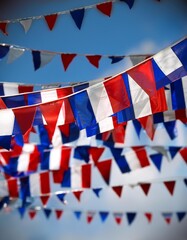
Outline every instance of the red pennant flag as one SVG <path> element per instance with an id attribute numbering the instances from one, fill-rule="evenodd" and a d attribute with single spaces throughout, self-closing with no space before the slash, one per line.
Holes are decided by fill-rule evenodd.
<path id="1" fill-rule="evenodd" d="M 64 68 L 65 72 L 66 71 L 69 65 L 76 56 L 76 54 L 61 54 L 61 58 Z"/>
<path id="2" fill-rule="evenodd" d="M 118 125 L 117 128 L 116 126 L 112 132 L 112 136 L 115 143 L 121 143 L 123 144 L 125 140 L 125 137 L 126 127 L 121 125 Z"/>
<path id="3" fill-rule="evenodd" d="M 45 19 L 48 26 L 51 31 L 53 30 L 51 29 L 53 29 L 57 19 L 58 15 L 56 14 L 51 14 L 53 15 L 49 15 L 45 16 Z"/>
<path id="4" fill-rule="evenodd" d="M 187 148 L 185 147 L 183 148 L 179 151 L 184 161 L 187 163 Z"/>
<path id="5" fill-rule="evenodd" d="M 150 189 L 151 184 L 149 183 L 141 183 L 140 186 L 145 194 L 147 196 Z"/>
<path id="6" fill-rule="evenodd" d="M 80 202 L 82 193 L 84 192 L 82 191 L 77 191 L 73 192 L 74 195 L 79 202 Z"/>
<path id="7" fill-rule="evenodd" d="M 84 164 L 86 165 L 82 165 L 82 188 L 90 188 L 91 186 L 91 164 Z"/>
<path id="8" fill-rule="evenodd" d="M 41 104 L 40 107 L 42 113 L 47 123 L 50 137 L 50 139 L 52 139 L 56 126 L 56 125 L 60 111 L 62 105 L 62 101 L 55 101 L 45 104 Z"/>
<path id="9" fill-rule="evenodd" d="M 42 194 L 46 194 L 50 193 L 50 172 L 42 172 L 44 173 L 40 173 L 40 186 L 41 192 Z"/>
<path id="10" fill-rule="evenodd" d="M 88 212 L 87 215 L 87 223 L 91 223 L 95 214 L 95 212 Z"/>
<path id="11" fill-rule="evenodd" d="M 106 148 L 100 147 L 102 148 L 94 147 L 90 147 L 88 151 L 91 156 L 91 157 L 94 162 L 96 166 L 97 164 L 97 163 L 105 149 Z"/>
<path id="12" fill-rule="evenodd" d="M 7 30 L 7 24 L 9 23 L 5 22 L 1 22 L 0 25 L 0 30 L 6 35 L 8 35 Z"/>
<path id="13" fill-rule="evenodd" d="M 153 120 L 153 119 L 152 115 L 144 117 L 138 119 L 138 120 L 143 128 L 146 132 L 150 139 L 153 140 L 155 131 Z"/>
<path id="14" fill-rule="evenodd" d="M 111 160 L 107 160 L 105 161 L 99 162 L 97 163 L 97 167 L 100 173 L 107 184 L 109 185 L 110 178 L 111 168 L 112 161 Z"/>
<path id="15" fill-rule="evenodd" d="M 175 186 L 175 183 L 177 182 L 173 181 L 165 181 L 164 183 L 170 194 L 173 195 L 174 190 Z"/>
<path id="16" fill-rule="evenodd" d="M 40 198 L 42 202 L 43 206 L 46 206 L 48 201 L 50 197 L 51 196 L 41 196 Z"/>
<path id="17" fill-rule="evenodd" d="M 122 193 L 123 187 L 123 186 L 116 186 L 112 187 L 112 188 L 116 194 L 117 194 L 120 198 Z"/>
<path id="18" fill-rule="evenodd" d="M 64 170 L 61 169 L 61 170 L 52 171 L 53 177 L 53 182 L 58 184 L 59 183 L 60 184 L 62 182 L 64 173 Z"/>
<path id="19" fill-rule="evenodd" d="M 122 213 L 113 213 L 114 218 L 116 222 L 118 225 L 121 224 L 123 215 Z"/>
<path id="20" fill-rule="evenodd" d="M 37 211 L 35 210 L 29 210 L 29 212 L 28 213 L 31 220 L 35 218 Z"/>
<path id="21" fill-rule="evenodd" d="M 97 68 L 99 67 L 99 62 L 101 58 L 101 55 L 96 55 L 90 56 L 91 55 L 87 56 L 86 57 L 91 64 Z"/>
<path id="22" fill-rule="evenodd" d="M 150 224 L 151 220 L 152 222 L 152 213 L 148 213 L 148 212 L 144 214 Z"/>
<path id="23" fill-rule="evenodd" d="M 112 2 L 109 2 L 105 3 L 96 5 L 97 9 L 103 13 L 105 15 L 109 16 L 110 17 L 112 9 Z"/>
<path id="24" fill-rule="evenodd" d="M 70 128 L 69 124 L 67 124 L 59 126 L 59 128 L 63 135 L 64 134 L 67 138 L 70 134 Z"/>
<path id="25" fill-rule="evenodd" d="M 36 111 L 36 107 L 30 107 L 22 109 L 16 108 L 18 109 L 13 109 L 13 111 L 15 115 L 15 117 L 18 123 L 20 128 L 23 135 L 30 129 L 32 129 L 32 126 Z"/>
<path id="26" fill-rule="evenodd" d="M 60 219 L 63 213 L 63 210 L 55 210 L 55 214 L 57 219 Z"/>
<path id="27" fill-rule="evenodd" d="M 132 148 L 135 152 L 135 153 L 137 156 L 139 160 L 140 164 L 142 168 L 150 165 L 150 164 L 147 154 L 146 150 L 142 147 L 132 147 Z"/>
<path id="28" fill-rule="evenodd" d="M 11 179 L 7 181 L 8 188 L 9 194 L 10 197 L 14 198 L 18 198 L 19 194 L 18 192 L 18 188 L 17 179 L 15 178 L 16 179 Z"/>

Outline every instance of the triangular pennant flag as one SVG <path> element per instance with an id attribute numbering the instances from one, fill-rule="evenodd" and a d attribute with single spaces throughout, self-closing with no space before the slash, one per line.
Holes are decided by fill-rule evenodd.
<path id="1" fill-rule="evenodd" d="M 87 212 L 87 218 L 86 216 L 87 222 L 87 223 L 91 223 L 95 214 L 95 212 Z"/>
<path id="2" fill-rule="evenodd" d="M 49 201 L 50 196 L 41 196 L 40 198 L 43 205 L 43 206 L 47 205 L 48 199 Z"/>
<path id="3" fill-rule="evenodd" d="M 132 8 L 134 4 L 134 0 L 119 0 L 126 3 L 127 3 L 127 4 L 131 10 L 131 8 Z"/>
<path id="4" fill-rule="evenodd" d="M 97 163 L 97 167 L 100 173 L 107 184 L 109 185 L 110 180 L 111 166 L 112 162 L 111 160 L 107 160 L 105 161 L 99 162 Z"/>
<path id="5" fill-rule="evenodd" d="M 142 127 L 140 123 L 137 119 L 136 119 L 132 121 L 133 123 L 133 125 L 137 134 L 138 137 L 140 137 L 140 134 Z"/>
<path id="6" fill-rule="evenodd" d="M 39 51 L 32 50 L 32 54 L 34 67 L 35 70 L 39 69 L 41 65 L 41 55 L 40 57 L 41 52 Z"/>
<path id="7" fill-rule="evenodd" d="M 41 64 L 40 62 L 40 67 L 42 67 L 46 65 L 53 60 L 53 59 L 56 54 L 54 53 L 40 52 L 40 60 Z"/>
<path id="8" fill-rule="evenodd" d="M 111 56 L 108 58 L 112 60 L 111 63 L 112 64 L 122 61 L 124 58 L 124 56 Z"/>
<path id="9" fill-rule="evenodd" d="M 150 116 L 146 116 L 138 119 L 138 120 L 140 123 L 142 127 L 146 132 L 148 136 L 151 140 L 153 140 L 155 131 L 154 123 L 153 122 L 153 118 L 151 114 Z"/>
<path id="10" fill-rule="evenodd" d="M 184 179 L 184 182 L 187 187 L 187 179 Z"/>
<path id="11" fill-rule="evenodd" d="M 50 209 L 44 208 L 43 210 L 46 217 L 47 218 L 49 218 L 52 212 L 52 210 Z"/>
<path id="12" fill-rule="evenodd" d="M 127 213 L 126 213 L 128 224 L 131 225 L 135 218 L 137 213 L 133 212 L 129 212 Z"/>
<path id="13" fill-rule="evenodd" d="M 80 202 L 82 193 L 84 192 L 82 191 L 74 191 L 73 193 L 77 200 Z"/>
<path id="14" fill-rule="evenodd" d="M 20 214 L 20 217 L 23 218 L 25 213 L 26 208 L 24 207 L 18 207 L 18 210 Z"/>
<path id="15" fill-rule="evenodd" d="M 29 210 L 28 212 L 30 219 L 34 219 L 36 215 L 37 211 L 33 209 Z"/>
<path id="16" fill-rule="evenodd" d="M 80 211 L 74 211 L 74 214 L 78 220 L 81 218 L 82 212 Z"/>
<path id="17" fill-rule="evenodd" d="M 181 149 L 180 150 L 180 154 L 185 162 L 187 163 L 187 148 L 185 147 Z"/>
<path id="18" fill-rule="evenodd" d="M 12 46 L 11 46 L 9 50 L 8 58 L 7 63 L 11 64 L 9 63 L 11 63 L 15 60 L 22 56 L 25 51 L 25 49 L 20 48 L 16 48 Z"/>
<path id="19" fill-rule="evenodd" d="M 171 121 L 169 122 L 163 122 L 163 123 L 168 134 L 172 140 L 176 138 L 177 134 L 176 127 L 176 121 Z"/>
<path id="20" fill-rule="evenodd" d="M 56 208 L 55 212 L 56 218 L 59 219 L 60 219 L 63 213 L 63 210 L 57 210 Z"/>
<path id="21" fill-rule="evenodd" d="M 101 156 L 105 149 L 106 148 L 91 147 L 88 149 L 88 151 L 91 156 L 92 160 L 93 160 L 95 165 L 97 165 L 97 163 L 99 160 Z"/>
<path id="22" fill-rule="evenodd" d="M 152 220 L 152 213 L 150 213 L 146 212 L 145 214 L 144 212 L 144 214 L 147 219 L 149 224 Z"/>
<path id="23" fill-rule="evenodd" d="M 159 153 L 154 154 L 150 155 L 150 157 L 152 161 L 158 170 L 161 171 L 162 159 L 163 155 Z"/>
<path id="24" fill-rule="evenodd" d="M 170 224 L 171 222 L 172 217 L 172 213 L 162 213 L 162 217 L 163 216 L 165 221 L 166 221 L 167 224 Z"/>
<path id="25" fill-rule="evenodd" d="M 100 197 L 100 190 L 101 192 L 102 188 L 94 188 L 96 189 L 92 189 L 94 193 L 95 193 L 98 198 Z"/>
<path id="26" fill-rule="evenodd" d="M 99 214 L 102 222 L 105 222 L 109 214 L 109 212 L 101 211 L 100 210 Z"/>
<path id="27" fill-rule="evenodd" d="M 113 190 L 119 197 L 120 198 L 122 193 L 123 187 L 124 186 L 113 186 L 112 188 Z"/>
<path id="28" fill-rule="evenodd" d="M 35 116 L 36 108 L 37 107 L 28 107 L 30 108 L 25 108 L 24 110 L 20 108 L 14 109 L 13 110 L 13 111 L 15 115 L 16 120 L 18 123 L 20 128 L 23 135 L 30 129 L 32 128 L 33 121 Z"/>
<path id="29" fill-rule="evenodd" d="M 151 185 L 150 183 L 140 183 L 140 186 L 145 194 L 146 195 L 148 195 Z"/>
<path id="30" fill-rule="evenodd" d="M 172 159 L 174 158 L 181 148 L 182 147 L 169 147 L 169 151 Z"/>
<path id="31" fill-rule="evenodd" d="M 113 213 L 113 214 L 115 220 L 118 225 L 121 224 L 123 215 L 123 213 Z"/>
<path id="32" fill-rule="evenodd" d="M 105 15 L 109 16 L 110 17 L 112 9 L 112 2 L 107 2 L 105 3 L 104 3 L 96 5 L 96 8 Z"/>
<path id="33" fill-rule="evenodd" d="M 91 64 L 97 68 L 99 67 L 99 62 L 101 58 L 101 55 L 87 55 L 86 57 Z"/>
<path id="34" fill-rule="evenodd" d="M 53 29 L 57 19 L 58 15 L 57 14 L 54 14 L 45 16 L 44 17 L 48 26 L 51 31 L 53 30 L 51 29 Z"/>
<path id="35" fill-rule="evenodd" d="M 181 222 L 186 215 L 186 212 L 177 212 L 176 214 L 179 222 Z"/>
<path id="36" fill-rule="evenodd" d="M 64 199 L 66 195 L 66 193 L 61 193 L 56 195 L 61 202 L 64 203 Z"/>
<path id="37" fill-rule="evenodd" d="M 161 146 L 151 146 L 151 148 L 164 156 L 168 159 L 169 159 L 168 154 L 168 150 L 165 148 Z"/>
<path id="38" fill-rule="evenodd" d="M 79 30 L 80 29 L 81 29 L 82 24 L 84 16 L 85 10 L 83 7 L 82 9 L 78 9 L 73 11 L 70 11 L 71 16 L 73 19 L 75 23 Z"/>
<path id="39" fill-rule="evenodd" d="M 8 35 L 7 28 L 7 24 L 9 23 L 5 22 L 1 22 L 0 25 L 0 30 L 1 30 L 3 34 Z"/>
<path id="40" fill-rule="evenodd" d="M 133 66 L 137 65 L 138 64 L 146 59 L 146 56 L 130 56 L 130 60 L 131 60 Z"/>
<path id="41" fill-rule="evenodd" d="M 65 72 L 66 71 L 69 65 L 76 56 L 76 54 L 61 54 L 61 58 L 64 68 Z"/>
<path id="42" fill-rule="evenodd" d="M 43 115 L 47 123 L 48 129 L 50 134 L 50 138 L 51 140 L 54 133 L 56 126 L 56 125 L 60 111 L 62 105 L 62 101 L 58 101 L 56 102 L 52 102 L 45 104 L 40 105 L 40 108 Z"/>
<path id="43" fill-rule="evenodd" d="M 1 45 L 0 46 L 0 59 L 4 58 L 8 53 L 9 51 L 9 46 Z"/>
<path id="44" fill-rule="evenodd" d="M 167 181 L 163 182 L 171 195 L 173 195 L 174 190 L 176 181 Z"/>
<path id="45" fill-rule="evenodd" d="M 20 21 L 20 23 L 23 27 L 26 34 L 30 28 L 32 23 L 32 19 L 28 19 Z"/>

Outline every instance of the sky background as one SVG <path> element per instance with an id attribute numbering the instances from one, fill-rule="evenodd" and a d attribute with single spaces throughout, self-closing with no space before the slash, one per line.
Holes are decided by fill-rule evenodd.
<path id="1" fill-rule="evenodd" d="M 21 221 L 17 211 L 7 214 L 0 213 L 0 240 L 7 240 L 17 239 L 22 240 L 88 240 L 108 240 L 112 239 L 119 240 L 125 239 L 130 240 L 143 240 L 147 239 L 158 240 L 187 240 L 187 217 L 179 224 L 175 215 L 170 226 L 166 224 L 159 213 L 163 211 L 187 211 L 187 205 L 186 200 L 187 190 L 183 182 L 179 181 L 176 186 L 174 195 L 172 198 L 162 184 L 154 184 L 147 198 L 139 188 L 125 188 L 121 200 L 109 188 L 103 191 L 99 200 L 90 190 L 84 192 L 81 203 L 71 196 L 67 196 L 68 205 L 64 206 L 56 199 L 50 199 L 49 208 L 65 208 L 61 221 L 57 221 L 53 214 L 48 221 L 41 210 L 32 222 L 27 215 Z M 81 30 L 78 30 L 69 14 L 61 15 L 58 19 L 54 29 L 51 33 L 43 19 L 34 21 L 27 35 L 19 24 L 15 23 L 8 26 L 8 37 L 0 33 L 0 42 L 18 45 L 38 50 L 60 51 L 70 53 L 116 55 L 143 54 L 153 54 L 172 44 L 185 36 L 187 32 L 187 4 L 185 0 L 163 0 L 159 2 L 155 0 L 136 0 L 131 11 L 126 4 L 121 2 L 114 3 L 110 19 L 94 8 L 86 10 Z M 65 73 L 59 56 L 55 57 L 51 63 L 41 69 L 34 71 L 31 53 L 27 52 L 12 64 L 7 64 L 7 57 L 0 62 L 0 82 L 17 82 L 37 84 L 54 83 L 58 82 L 62 83 L 87 81 L 116 74 L 131 66 L 131 62 L 127 59 L 112 65 L 108 59 L 101 59 L 99 69 L 94 68 L 84 57 L 77 57 Z M 73 0 L 39 0 L 17 1 L 5 0 L 0 2 L 0 20 L 11 19 L 48 14 L 102 2 L 98 0 L 81 1 Z M 176 176 L 187 176 L 187 167 L 179 156 L 175 162 L 168 163 L 164 158 L 161 174 L 152 166 L 143 170 L 138 170 L 124 176 L 120 175 L 119 170 L 115 166 L 112 175 L 112 181 L 117 184 L 132 182 Z M 84 214 L 78 222 L 71 211 L 76 210 L 136 211 L 140 212 L 132 225 L 128 226 L 125 216 L 120 227 L 115 222 L 111 214 L 103 225 L 97 214 L 91 224 L 87 224 Z M 177 129 L 179 137 L 175 141 L 171 142 L 161 125 L 156 134 L 155 141 L 149 144 L 159 144 L 161 139 L 164 145 L 186 144 L 187 136 L 186 129 L 179 123 Z M 126 136 L 126 145 L 137 144 L 148 141 L 143 132 L 139 141 L 130 126 Z M 153 223 L 149 225 L 142 214 L 146 210 L 154 213 Z M 97 182 L 104 183 L 96 171 L 93 177 Z"/>

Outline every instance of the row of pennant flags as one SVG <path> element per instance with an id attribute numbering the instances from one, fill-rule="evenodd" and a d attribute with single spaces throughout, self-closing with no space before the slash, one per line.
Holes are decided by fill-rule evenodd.
<path id="1" fill-rule="evenodd" d="M 127 55 L 129 56 L 123 55 L 117 56 L 111 55 L 89 54 L 69 53 L 57 52 L 53 52 L 41 50 L 36 50 L 19 46 L 11 45 L 3 43 L 1 44 L 0 45 L 0 59 L 2 59 L 7 56 L 7 63 L 11 63 L 22 56 L 23 54 L 27 52 L 31 53 L 33 62 L 34 69 L 37 70 L 51 62 L 56 56 L 60 56 L 60 60 L 62 63 L 65 71 L 66 71 L 71 63 L 78 57 L 85 58 L 88 62 L 89 63 L 96 68 L 99 68 L 99 64 L 102 59 L 108 59 L 112 62 L 110 63 L 113 64 L 120 62 L 124 59 L 128 60 L 127 59 L 131 61 L 132 65 L 134 65 L 144 60 L 149 57 L 151 56 L 149 55 Z"/>
<path id="2" fill-rule="evenodd" d="M 80 130 L 84 130 L 88 137 L 109 131 L 122 126 L 126 125 L 127 121 L 138 119 L 142 126 L 147 129 L 147 132 L 152 139 L 154 136 L 154 124 L 162 122 L 169 122 L 178 119 L 185 123 L 186 121 L 186 86 L 187 64 L 186 56 L 187 54 L 187 40 L 186 38 L 161 51 L 152 57 L 146 60 L 126 71 L 103 81 L 98 82 L 90 86 L 90 83 L 81 84 L 74 87 L 67 87 L 28 93 L 15 96 L 2 96 L 0 100 L 0 146 L 10 149 L 12 136 L 22 136 L 26 139 L 34 126 L 39 126 L 44 125 L 48 130 L 50 140 L 52 140 L 56 127 L 60 127 L 68 134 L 70 124 L 75 124 Z"/>
<path id="3" fill-rule="evenodd" d="M 52 31 L 56 24 L 57 20 L 61 15 L 68 14 L 70 15 L 75 23 L 75 24 L 79 30 L 81 29 L 86 10 L 92 9 L 94 8 L 106 16 L 110 17 L 112 13 L 113 5 L 113 4 L 117 3 L 122 2 L 126 3 L 129 6 L 130 10 L 133 6 L 135 0 L 110 0 L 102 3 L 97 3 L 92 5 L 86 6 L 80 8 L 68 10 L 47 15 L 35 16 L 26 18 L 10 20 L 6 20 L 0 21 L 0 28 L 1 32 L 5 35 L 8 35 L 8 31 L 7 29 L 8 25 L 14 23 L 18 23 L 22 25 L 24 29 L 24 30 L 26 34 L 29 30 L 33 22 L 34 21 L 42 19 L 46 22 L 48 27 L 50 31 Z"/>

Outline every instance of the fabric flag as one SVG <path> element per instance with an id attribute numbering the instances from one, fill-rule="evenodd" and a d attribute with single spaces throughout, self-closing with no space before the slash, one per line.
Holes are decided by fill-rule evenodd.
<path id="1" fill-rule="evenodd" d="M 100 193 L 102 189 L 103 188 L 94 188 L 92 189 L 95 194 L 98 198 L 100 197 Z"/>
<path id="2" fill-rule="evenodd" d="M 100 217 L 102 222 L 105 222 L 109 214 L 109 212 L 104 211 L 100 211 L 99 214 Z"/>
<path id="3" fill-rule="evenodd" d="M 66 71 L 68 67 L 73 60 L 76 56 L 76 54 L 61 54 L 61 58 L 64 68 L 65 72 Z"/>
<path id="4" fill-rule="evenodd" d="M 151 140 L 153 140 L 155 131 L 154 122 L 153 124 L 153 119 L 152 115 L 148 115 L 150 116 L 146 116 L 138 119 L 138 120 L 140 123 L 142 127 L 146 132 L 148 136 Z"/>
<path id="5" fill-rule="evenodd" d="M 187 163 L 187 148 L 185 147 L 181 149 L 180 150 L 179 152 L 185 162 Z"/>
<path id="6" fill-rule="evenodd" d="M 4 45 L 0 45 L 0 59 L 4 58 L 8 53 L 10 48 L 9 46 Z"/>
<path id="7" fill-rule="evenodd" d="M 121 224 L 123 215 L 123 213 L 119 213 L 115 212 L 116 213 L 113 213 L 114 218 L 116 222 L 118 225 Z"/>
<path id="8" fill-rule="evenodd" d="M 174 214 L 170 213 L 162 213 L 162 217 L 163 216 L 166 223 L 169 224 L 171 223 L 172 215 Z"/>
<path id="9" fill-rule="evenodd" d="M 130 60 L 131 60 L 133 66 L 137 65 L 138 64 L 141 62 L 142 62 L 148 57 L 146 56 L 130 56 Z"/>
<path id="10" fill-rule="evenodd" d="M 174 158 L 179 151 L 182 152 L 180 151 L 181 147 L 177 147 L 173 146 L 175 147 L 169 147 L 169 149 L 168 149 L 172 159 Z"/>
<path id="11" fill-rule="evenodd" d="M 49 219 L 50 216 L 52 212 L 52 210 L 47 208 L 43 208 L 43 211 L 47 219 Z"/>
<path id="12" fill-rule="evenodd" d="M 106 2 L 108 3 L 103 3 L 96 5 L 96 8 L 105 15 L 110 17 L 112 9 L 112 4 L 114 3 L 110 2 Z"/>
<path id="13" fill-rule="evenodd" d="M 13 46 L 10 46 L 8 57 L 7 63 L 9 64 L 11 63 L 23 55 L 25 51 L 25 49 L 21 48 L 17 48 Z"/>
<path id="14" fill-rule="evenodd" d="M 132 122 L 138 137 L 140 137 L 140 134 L 142 127 L 140 123 L 137 119 L 134 119 Z"/>
<path id="15" fill-rule="evenodd" d="M 162 160 L 163 156 L 161 153 L 157 153 L 155 154 L 151 154 L 150 157 L 152 161 L 158 170 L 159 171 L 161 171 Z"/>
<path id="16" fill-rule="evenodd" d="M 80 211 L 74 211 L 74 213 L 75 217 L 79 220 L 81 218 L 82 212 Z"/>
<path id="17" fill-rule="evenodd" d="M 113 186 L 112 188 L 115 193 L 116 193 L 119 198 L 120 198 L 122 194 L 123 186 Z"/>
<path id="18" fill-rule="evenodd" d="M 81 196 L 83 192 L 84 191 L 73 191 L 73 193 L 76 199 L 80 202 L 81 200 Z"/>
<path id="19" fill-rule="evenodd" d="M 27 33 L 28 32 L 30 28 L 32 23 L 32 19 L 25 19 L 27 20 L 23 20 L 19 21 L 22 26 L 23 26 L 25 33 Z"/>
<path id="20" fill-rule="evenodd" d="M 82 165 L 81 173 L 82 179 L 82 188 L 90 188 L 91 186 L 91 178 L 92 180 L 91 176 L 92 168 L 91 164 L 84 164 L 86 165 Z"/>
<path id="21" fill-rule="evenodd" d="M 100 55 L 86 55 L 86 57 L 91 64 L 97 68 L 99 67 L 99 62 L 102 56 Z"/>
<path id="22" fill-rule="evenodd" d="M 187 178 L 183 180 L 185 181 L 184 182 L 187 187 Z"/>
<path id="23" fill-rule="evenodd" d="M 148 221 L 148 223 L 151 223 L 152 219 L 152 213 L 148 212 L 144 213 L 144 214 Z"/>
<path id="24" fill-rule="evenodd" d="M 98 147 L 100 148 L 96 147 L 90 147 L 88 150 L 89 154 L 95 165 L 96 166 L 99 160 L 105 149 L 104 147 Z"/>
<path id="25" fill-rule="evenodd" d="M 163 122 L 165 128 L 168 134 L 172 140 L 176 138 L 177 136 L 176 126 L 176 122 L 175 121 L 172 121 L 168 122 Z"/>
<path id="26" fill-rule="evenodd" d="M 73 11 L 70 11 L 71 16 L 73 19 L 75 23 L 79 30 L 81 29 L 82 24 L 84 16 L 85 10 L 83 7 L 82 9 L 78 9 Z"/>
<path id="27" fill-rule="evenodd" d="M 177 181 L 165 181 L 164 184 L 168 190 L 171 195 L 173 195 L 176 182 Z"/>
<path id="28" fill-rule="evenodd" d="M 128 224 L 131 225 L 135 218 L 137 213 L 133 212 L 128 212 L 126 213 Z"/>
<path id="29" fill-rule="evenodd" d="M 59 219 L 60 219 L 63 213 L 63 210 L 57 210 L 56 208 L 55 212 L 56 218 Z"/>
<path id="30" fill-rule="evenodd" d="M 107 160 L 105 161 L 99 162 L 97 163 L 97 167 L 100 173 L 105 181 L 107 185 L 109 185 L 110 179 L 111 170 L 112 160 Z"/>
<path id="31" fill-rule="evenodd" d="M 30 188 L 30 192 L 31 196 L 33 196 L 48 195 L 50 192 L 50 173 L 48 172 L 43 172 L 39 174 L 38 173 L 32 174 L 29 177 Z"/>
<path id="32" fill-rule="evenodd" d="M 71 170 L 69 167 L 69 169 L 63 172 L 63 176 L 61 184 L 62 187 L 71 187 Z"/>
<path id="33" fill-rule="evenodd" d="M 131 10 L 131 8 L 132 8 L 134 4 L 134 0 L 119 0 L 126 3 L 127 3 L 127 4 Z"/>
<path id="34" fill-rule="evenodd" d="M 117 164 L 121 172 L 121 173 L 125 173 L 130 172 L 131 169 L 130 168 L 128 162 L 128 157 L 122 156 L 121 157 L 122 152 L 122 148 L 110 148 L 110 149 Z"/>
<path id="35" fill-rule="evenodd" d="M 16 198 L 18 198 L 19 195 L 18 190 L 18 183 L 16 178 L 12 179 L 11 179 L 7 181 L 9 196 L 9 197 Z"/>
<path id="36" fill-rule="evenodd" d="M 42 52 L 41 50 L 40 55 L 40 62 L 41 60 L 40 68 L 46 65 L 53 60 L 53 58 L 57 55 L 55 53 L 49 52 L 51 53 L 46 52 Z"/>
<path id="37" fill-rule="evenodd" d="M 50 198 L 50 196 L 40 196 L 41 201 L 43 206 L 46 206 Z"/>
<path id="38" fill-rule="evenodd" d="M 65 202 L 65 199 L 64 199 L 66 195 L 66 193 L 58 193 L 60 194 L 56 194 L 57 198 L 63 203 Z"/>
<path id="39" fill-rule="evenodd" d="M 0 25 L 0 30 L 1 30 L 3 34 L 8 35 L 7 28 L 8 23 L 6 22 L 1 22 Z"/>
<path id="40" fill-rule="evenodd" d="M 57 14 L 54 14 L 45 16 L 44 17 L 49 29 L 52 31 L 56 22 L 58 15 Z"/>
<path id="41" fill-rule="evenodd" d="M 20 178 L 20 183 L 19 196 L 22 201 L 22 206 L 24 207 L 26 203 L 27 197 L 30 197 L 30 190 L 29 181 L 29 177 L 27 176 Z"/>
<path id="42" fill-rule="evenodd" d="M 6 205 L 4 204 L 8 205 L 9 203 L 9 197 L 7 196 L 0 199 L 0 210 Z"/>
<path id="43" fill-rule="evenodd" d="M 87 213 L 87 217 L 86 215 L 87 223 L 91 223 L 95 215 L 95 212 L 90 211 L 88 212 Z"/>
<path id="44" fill-rule="evenodd" d="M 121 61 L 126 57 L 122 56 L 110 56 L 109 59 L 111 59 L 111 64 L 113 64 Z"/>
<path id="45" fill-rule="evenodd" d="M 177 212 L 176 214 L 179 222 L 181 222 L 184 218 L 186 216 L 186 212 Z"/>
<path id="46" fill-rule="evenodd" d="M 33 209 L 30 209 L 28 212 L 29 216 L 31 220 L 35 218 L 37 211 Z"/>
<path id="47" fill-rule="evenodd" d="M 146 167 L 150 165 L 146 150 L 144 148 L 140 147 L 132 147 L 132 148 L 135 152 L 135 153 L 138 158 L 140 165 L 142 168 L 145 167 Z"/>
<path id="48" fill-rule="evenodd" d="M 147 196 L 149 192 L 151 185 L 150 183 L 140 183 L 139 185 L 142 189 L 145 195 Z"/>
<path id="49" fill-rule="evenodd" d="M 23 216 L 24 217 L 25 212 L 26 208 L 24 207 L 18 207 L 18 211 L 22 220 Z"/>

